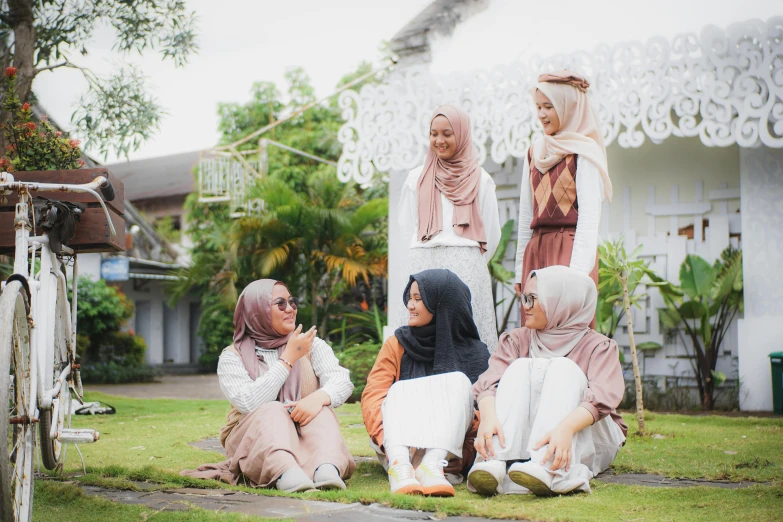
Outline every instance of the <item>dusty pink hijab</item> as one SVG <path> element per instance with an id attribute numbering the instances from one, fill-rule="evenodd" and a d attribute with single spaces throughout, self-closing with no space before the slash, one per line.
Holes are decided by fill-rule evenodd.
<path id="1" fill-rule="evenodd" d="M 441 114 L 448 119 L 454 131 L 457 145 L 455 154 L 447 160 L 440 160 L 430 146 L 418 184 L 418 237 L 423 243 L 429 240 L 443 230 L 442 209 L 440 194 L 444 194 L 454 205 L 453 220 L 452 225 L 460 236 L 477 241 L 483 254 L 486 250 L 486 236 L 478 198 L 481 170 L 473 143 L 469 115 L 459 107 L 444 105 L 437 108 L 432 115 L 431 121 Z"/>
<path id="2" fill-rule="evenodd" d="M 612 185 L 608 174 L 607 157 L 598 114 L 589 101 L 586 92 L 590 84 L 583 76 L 569 71 L 560 71 L 552 73 L 539 75 L 537 84 L 532 90 L 532 96 L 538 89 L 550 100 L 560 120 L 560 128 L 553 136 L 543 135 L 533 145 L 533 162 L 540 172 L 545 173 L 560 162 L 566 155 L 575 154 L 587 159 L 597 167 L 603 180 L 605 197 L 611 201 L 612 195 Z"/>
<path id="3" fill-rule="evenodd" d="M 269 370 L 269 366 L 255 350 L 256 346 L 267 349 L 278 348 L 278 356 L 281 355 L 291 334 L 283 335 L 276 332 L 272 326 L 271 313 L 273 289 L 276 284 L 284 285 L 282 282 L 270 279 L 261 279 L 250 283 L 243 291 L 239 297 L 233 319 L 235 330 L 233 341 L 234 346 L 240 354 L 244 365 L 252 380 L 263 375 Z M 281 402 L 295 401 L 300 399 L 301 373 L 301 367 L 299 361 L 296 361 L 280 391 L 278 398 Z"/>
<path id="4" fill-rule="evenodd" d="M 578 270 L 565 266 L 551 266 L 546 268 L 532 271 L 530 277 L 536 276 L 538 300 L 547 317 L 547 327 L 543 330 L 530 330 L 530 358 L 540 358 L 565 357 L 589 331 L 589 325 L 595 314 L 597 299 L 597 291 L 595 283 L 588 275 Z"/>

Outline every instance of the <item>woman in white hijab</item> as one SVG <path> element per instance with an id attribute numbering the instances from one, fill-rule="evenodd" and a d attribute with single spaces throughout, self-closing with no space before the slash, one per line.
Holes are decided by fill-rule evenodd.
<path id="1" fill-rule="evenodd" d="M 557 265 L 569 266 L 590 275 L 596 285 L 598 280 L 597 261 L 598 228 L 600 223 L 602 201 L 612 197 L 612 186 L 608 172 L 606 153 L 597 113 L 591 105 L 586 92 L 590 85 L 583 76 L 567 71 L 540 75 L 532 93 L 544 134 L 535 141 L 526 156 L 520 189 L 520 204 L 515 272 L 515 289 L 519 295 L 531 270 Z"/>
<path id="2" fill-rule="evenodd" d="M 553 266 L 531 272 L 523 294 L 525 325 L 501 336 L 496 352 L 490 358 L 488 370 L 480 376 L 473 389 L 481 418 L 475 443 L 479 455 L 468 477 L 468 489 L 487 495 L 512 492 L 550 495 L 581 491 L 590 492 L 589 480 L 608 467 L 625 441 L 627 427 L 616 410 L 624 394 L 625 386 L 616 342 L 588 328 L 595 310 L 597 291 L 594 282 L 584 273 L 569 267 Z"/>

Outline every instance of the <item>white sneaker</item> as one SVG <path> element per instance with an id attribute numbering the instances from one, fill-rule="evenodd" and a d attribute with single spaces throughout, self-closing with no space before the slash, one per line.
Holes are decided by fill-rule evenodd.
<path id="1" fill-rule="evenodd" d="M 446 478 L 444 474 L 443 468 L 447 466 L 448 462 L 444 460 L 433 460 L 429 462 L 422 462 L 415 471 L 415 477 L 421 485 L 423 489 L 423 494 L 427 496 L 448 497 L 454 496 L 455 492 L 454 488 Z"/>
<path id="2" fill-rule="evenodd" d="M 506 473 L 506 466 L 504 461 L 492 459 L 493 460 L 477 460 L 469 472 L 467 480 L 468 484 L 468 489 L 485 496 L 489 496 L 503 493 L 502 486 Z"/>
<path id="3" fill-rule="evenodd" d="M 508 475 L 513 482 L 528 489 L 538 496 L 552 496 L 557 494 L 552 490 L 553 474 L 540 465 L 531 461 L 521 463 L 515 463 L 510 466 Z"/>
<path id="4" fill-rule="evenodd" d="M 410 462 L 405 462 L 401 463 L 396 460 L 389 466 L 388 473 L 391 493 L 417 495 L 423 494 L 423 487 L 415 477 L 413 467 Z"/>

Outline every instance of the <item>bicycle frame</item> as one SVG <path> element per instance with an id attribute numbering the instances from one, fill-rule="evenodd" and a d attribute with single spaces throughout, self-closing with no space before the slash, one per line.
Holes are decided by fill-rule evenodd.
<path id="1" fill-rule="evenodd" d="M 49 388 L 45 380 L 53 371 L 53 350 L 62 348 L 54 346 L 54 335 L 55 307 L 58 296 L 62 302 L 67 302 L 65 275 L 57 268 L 57 256 L 50 250 L 48 233 L 37 236 L 30 236 L 32 228 L 28 217 L 30 209 L 27 201 L 32 201 L 32 192 L 45 191 L 88 193 L 94 196 L 104 210 L 112 234 L 116 233 L 104 202 L 96 192 L 106 181 L 101 175 L 90 183 L 82 185 L 52 184 L 32 182 L 16 182 L 10 173 L 0 173 L 0 195 L 17 191 L 19 198 L 14 215 L 15 237 L 14 273 L 23 276 L 28 282 L 31 294 L 31 313 L 33 324 L 31 343 L 31 371 L 33 403 L 39 406 L 33 418 L 37 421 L 40 417 L 40 410 L 53 410 L 53 419 L 57 419 L 58 397 L 67 377 L 72 373 L 74 361 L 77 312 L 77 287 L 78 265 L 75 253 L 64 245 L 62 250 L 74 256 L 73 295 L 69 317 L 66 317 L 66 352 L 62 360 L 69 362 Z M 66 442 L 94 442 L 98 434 L 90 430 L 70 430 Z M 35 273 L 36 250 L 40 247 L 40 269 Z M 58 438 L 55 421 L 49 438 Z M 76 395 L 81 400 L 80 393 Z"/>

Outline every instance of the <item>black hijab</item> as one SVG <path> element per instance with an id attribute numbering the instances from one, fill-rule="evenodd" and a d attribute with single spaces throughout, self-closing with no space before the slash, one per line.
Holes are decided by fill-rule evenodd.
<path id="1" fill-rule="evenodd" d="M 464 373 L 473 384 L 488 367 L 489 352 L 486 345 L 480 340 L 477 328 L 472 316 L 471 297 L 469 287 L 453 273 L 444 269 L 430 269 L 410 276 L 409 282 L 405 289 L 403 297 L 406 307 L 410 297 L 410 289 L 413 282 L 417 281 L 424 306 L 435 316 L 430 324 L 420 327 L 402 326 L 395 331 L 395 335 L 404 349 L 401 365 L 400 379 L 404 380 L 458 371 Z"/>

